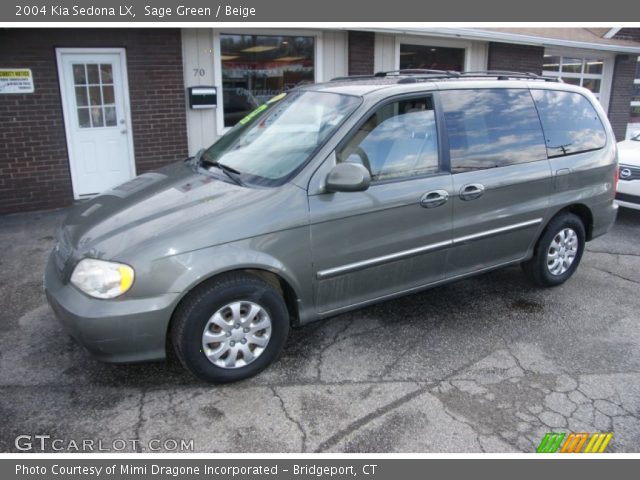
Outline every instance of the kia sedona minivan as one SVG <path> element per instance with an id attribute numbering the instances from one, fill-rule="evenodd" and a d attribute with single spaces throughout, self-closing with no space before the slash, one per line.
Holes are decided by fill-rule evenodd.
<path id="1" fill-rule="evenodd" d="M 508 265 L 521 264 L 526 275 L 542 288 L 560 285 L 571 277 L 579 265 L 586 242 L 607 232 L 616 218 L 615 191 L 617 179 L 616 143 L 605 113 L 590 91 L 537 75 L 506 72 L 456 72 L 413 70 L 347 78 L 296 88 L 256 108 L 209 148 L 186 160 L 139 176 L 74 208 L 61 228 L 45 272 L 47 301 L 68 332 L 95 357 L 108 362 L 137 362 L 163 359 L 171 347 L 187 370 L 212 383 L 239 380 L 258 373 L 278 357 L 292 327 Z"/>

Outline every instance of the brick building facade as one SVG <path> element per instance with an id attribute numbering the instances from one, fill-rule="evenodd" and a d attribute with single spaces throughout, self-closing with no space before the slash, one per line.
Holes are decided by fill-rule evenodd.
<path id="1" fill-rule="evenodd" d="M 91 68 L 103 67 L 102 60 L 91 61 L 92 53 L 107 48 L 123 52 L 122 96 L 127 110 L 109 125 L 130 138 L 131 169 L 123 174 L 126 179 L 183 158 L 212 143 L 231 126 L 246 107 L 230 105 L 232 92 L 245 94 L 259 101 L 302 80 L 325 81 L 338 76 L 371 74 L 380 70 L 396 70 L 405 65 L 433 68 L 477 70 L 506 70 L 566 76 L 566 80 L 592 89 L 606 109 L 618 139 L 623 139 L 638 90 L 637 60 L 640 49 L 640 29 L 446 29 L 270 30 L 164 29 L 3 29 L 0 33 L 0 69 L 31 69 L 35 88 L 33 93 L 0 94 L 0 214 L 61 207 L 99 190 L 95 188 L 79 189 L 78 166 L 91 160 L 86 152 L 74 153 L 72 128 L 94 126 L 93 110 L 104 115 L 111 108 L 104 90 L 117 87 L 93 83 L 88 79 L 66 79 L 62 73 L 61 51 L 87 52 L 84 58 L 86 76 Z M 218 107 L 204 110 L 189 109 L 186 88 L 194 86 L 218 86 Z M 563 65 L 579 58 L 581 74 L 563 72 Z M 292 66 L 286 74 L 278 73 L 277 62 L 285 57 Z M 103 105 L 92 105 L 91 92 L 101 88 Z M 108 129 L 95 129 L 96 137 Z M 260 61 L 261 54 L 271 60 Z M 245 55 L 249 61 L 238 61 Z M 83 96 L 86 90 L 90 103 Z"/>
<path id="2" fill-rule="evenodd" d="M 0 158 L 0 214 L 30 210 L 53 208 L 69 205 L 73 200 L 69 162 L 56 59 L 56 48 L 71 47 L 124 47 L 126 51 L 133 140 L 137 174 L 142 173 L 187 156 L 184 88 L 183 84 L 180 29 L 84 29 L 72 30 L 62 29 L 40 30 L 4 30 L 0 31 L 0 60 L 2 68 L 31 68 L 36 91 L 30 94 L 0 95 L 0 116 L 2 120 Z"/>

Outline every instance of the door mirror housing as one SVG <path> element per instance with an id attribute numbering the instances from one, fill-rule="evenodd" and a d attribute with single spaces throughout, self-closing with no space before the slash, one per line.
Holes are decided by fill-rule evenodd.
<path id="1" fill-rule="evenodd" d="M 325 186 L 325 191 L 330 192 L 354 192 L 367 190 L 371 181 L 371 177 L 369 172 L 363 165 L 355 163 L 338 163 L 327 174 Z"/>

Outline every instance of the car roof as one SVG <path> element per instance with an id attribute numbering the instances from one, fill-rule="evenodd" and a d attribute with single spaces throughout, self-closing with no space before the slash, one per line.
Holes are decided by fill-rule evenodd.
<path id="1" fill-rule="evenodd" d="M 389 72 L 382 72 L 371 75 L 340 77 L 327 82 L 302 86 L 301 89 L 308 90 L 363 96 L 386 89 L 385 95 L 420 90 L 462 88 L 530 88 L 532 84 L 546 88 L 566 90 L 575 90 L 574 86 L 563 83 L 560 79 L 552 77 L 545 77 L 531 73 L 495 71 L 469 72 L 435 71 L 431 70 L 401 70 Z"/>

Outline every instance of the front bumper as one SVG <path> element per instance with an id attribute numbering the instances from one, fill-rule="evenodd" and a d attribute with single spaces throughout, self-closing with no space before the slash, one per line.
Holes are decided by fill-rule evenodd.
<path id="1" fill-rule="evenodd" d="M 45 293 L 50 306 L 66 331 L 82 346 L 90 353 L 100 360 L 115 363 L 123 363 L 160 360 L 166 357 L 165 343 L 169 322 L 173 311 L 178 301 L 179 294 L 165 294 L 157 297 L 140 299 L 121 299 L 108 300 L 94 299 L 82 293 L 70 284 L 64 284 L 60 279 L 51 254 L 46 267 L 44 279 Z"/>
<path id="2" fill-rule="evenodd" d="M 640 180 L 635 180 L 627 181 L 620 179 L 618 183 L 618 187 L 616 197 L 616 203 L 623 207 L 640 210 Z"/>

